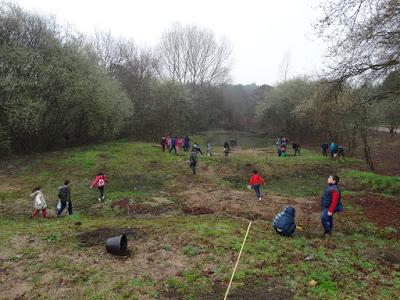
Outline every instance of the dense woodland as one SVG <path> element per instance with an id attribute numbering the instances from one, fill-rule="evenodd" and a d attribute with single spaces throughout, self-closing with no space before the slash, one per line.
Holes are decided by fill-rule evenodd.
<path id="1" fill-rule="evenodd" d="M 400 124 L 400 5 L 398 1 L 346 0 L 331 0 L 322 3 L 320 20 L 314 23 L 316 32 L 332 46 L 328 49 L 329 69 L 317 78 L 285 76 L 285 80 L 275 86 L 239 85 L 230 84 L 230 69 L 234 50 L 228 40 L 216 36 L 212 31 L 198 27 L 174 24 L 163 33 L 158 44 L 151 49 L 142 48 L 133 41 L 119 38 L 107 32 L 98 32 L 93 36 L 87 36 L 60 25 L 52 18 L 28 12 L 8 2 L 0 2 L 0 152 L 5 153 L 26 153 L 124 137 L 131 137 L 144 140 L 157 140 L 161 135 L 193 133 L 212 128 L 259 130 L 271 135 L 285 134 L 300 142 L 311 137 L 323 141 L 334 140 L 345 145 L 350 152 L 356 147 L 362 147 L 371 170 L 373 166 L 369 151 L 369 135 L 378 126 L 386 126 L 393 136 Z"/>

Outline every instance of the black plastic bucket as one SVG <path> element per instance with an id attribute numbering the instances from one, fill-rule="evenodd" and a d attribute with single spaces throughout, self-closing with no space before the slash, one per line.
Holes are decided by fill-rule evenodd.
<path id="1" fill-rule="evenodd" d="M 117 255 L 126 255 L 127 251 L 127 238 L 125 234 L 120 235 L 115 237 L 108 238 L 106 242 L 106 248 L 107 252 Z"/>

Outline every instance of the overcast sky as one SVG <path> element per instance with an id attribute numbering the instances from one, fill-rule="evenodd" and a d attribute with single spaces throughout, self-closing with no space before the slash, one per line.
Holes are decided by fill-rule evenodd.
<path id="1" fill-rule="evenodd" d="M 111 31 L 114 35 L 132 39 L 139 45 L 150 47 L 156 45 L 163 31 L 176 21 L 184 25 L 189 24 L 195 24 L 212 30 L 219 36 L 224 36 L 229 39 L 233 46 L 232 78 L 234 83 L 277 84 L 283 77 L 280 66 L 285 55 L 290 57 L 289 77 L 300 75 L 313 75 L 322 69 L 324 53 L 324 45 L 315 38 L 312 25 L 317 15 L 316 9 L 320 0 L 250 0 L 244 1 L 226 0 L 91 0 L 15 0 L 20 6 L 29 10 L 55 16 L 60 24 L 68 24 L 73 26 L 80 32 L 91 34 L 96 30 Z"/>

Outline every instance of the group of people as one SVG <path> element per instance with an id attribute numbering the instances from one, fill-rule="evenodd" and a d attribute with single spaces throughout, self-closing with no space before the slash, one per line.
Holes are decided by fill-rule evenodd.
<path id="1" fill-rule="evenodd" d="M 73 215 L 73 209 L 71 197 L 71 183 L 68 179 L 65 180 L 63 185 L 58 188 L 58 202 L 56 206 L 56 218 L 60 217 L 65 208 L 67 207 L 69 215 Z M 36 186 L 32 191 L 30 195 L 33 199 L 34 207 L 33 215 L 30 217 L 35 218 L 39 213 L 41 210 L 43 218 L 47 218 L 47 210 L 46 212 L 47 204 L 41 186 Z M 90 188 L 97 187 L 99 192 L 98 202 L 101 202 L 105 200 L 104 189 L 107 182 L 108 184 L 108 178 L 104 174 L 100 172 L 92 182 Z"/>
<path id="2" fill-rule="evenodd" d="M 343 206 L 341 200 L 341 192 L 339 188 L 339 177 L 336 175 L 329 175 L 327 181 L 327 186 L 324 191 L 321 198 L 321 207 L 322 211 L 321 216 L 321 223 L 324 229 L 323 236 L 331 235 L 333 227 L 333 214 L 336 212 L 343 212 Z M 278 234 L 285 236 L 292 236 L 295 232 L 296 228 L 295 219 L 295 208 L 288 206 L 281 212 L 276 215 L 273 221 L 272 225 Z M 254 170 L 250 179 L 248 187 L 250 189 L 254 189 L 258 201 L 261 201 L 261 185 L 265 185 L 265 182 L 256 169 Z"/>
<path id="3" fill-rule="evenodd" d="M 339 186 L 339 177 L 336 175 L 330 175 L 327 180 L 328 185 L 325 189 L 321 198 L 321 205 L 322 211 L 321 216 L 321 220 L 324 230 L 324 235 L 331 234 L 333 227 L 333 214 L 336 212 L 342 212 L 343 208 Z M 295 208 L 289 206 L 275 216 L 272 224 L 277 233 L 284 236 L 292 236 L 296 230 L 295 219 Z M 71 181 L 65 180 L 63 185 L 58 188 L 58 202 L 56 206 L 56 216 L 59 218 L 66 207 L 70 216 L 73 214 L 73 210 L 71 196 Z M 34 201 L 34 210 L 32 216 L 34 219 L 38 214 L 41 209 L 43 218 L 47 218 L 47 213 L 46 211 L 47 205 L 41 186 L 35 187 L 30 195 Z M 182 144 L 185 152 L 190 145 L 190 139 L 187 135 L 184 139 L 175 136 L 161 139 L 162 152 L 168 147 L 170 152 L 175 151 L 176 154 Z M 254 170 L 249 181 L 248 188 L 254 190 L 256 195 L 257 201 L 261 201 L 261 186 L 266 183 L 257 170 Z M 109 180 L 101 171 L 92 182 L 90 188 L 97 187 L 99 194 L 98 201 L 101 202 L 105 199 L 104 189 Z M 198 154 L 203 154 L 199 144 L 195 142 L 191 150 L 189 158 L 189 167 L 195 175 L 198 161 Z M 285 146 L 289 142 L 287 138 L 279 138 L 277 141 L 280 147 L 280 156 L 285 156 L 285 150 L 282 151 L 282 146 Z M 340 153 L 340 145 L 338 148 L 333 141 L 329 148 L 332 154 Z M 230 147 L 229 142 L 224 142 L 224 152 L 227 157 Z M 211 144 L 207 142 L 207 155 L 212 156 L 212 151 Z M 327 155 L 328 144 L 322 144 L 323 155 Z M 296 147 L 293 142 L 293 149 L 295 149 L 295 156 L 297 151 L 300 152 L 300 146 Z"/>
<path id="4" fill-rule="evenodd" d="M 287 146 L 289 143 L 289 139 L 286 137 L 278 137 L 275 143 L 277 151 L 278 156 L 281 157 L 285 157 L 287 156 L 286 149 L 287 151 Z M 294 154 L 295 156 L 300 155 L 300 144 L 293 142 L 292 145 L 293 151 L 294 149 Z"/>
<path id="5" fill-rule="evenodd" d="M 198 153 L 203 154 L 201 150 L 200 145 L 196 142 L 195 142 L 191 150 L 191 152 L 189 158 L 189 166 L 192 171 L 193 174 L 196 174 L 196 169 L 198 162 Z M 212 157 L 213 155 L 212 147 L 211 143 L 207 143 L 207 155 Z M 227 157 L 230 149 L 228 142 L 224 142 L 224 152 L 226 157 Z"/>
<path id="6" fill-rule="evenodd" d="M 167 148 L 170 154 L 173 150 L 175 154 L 179 153 L 182 148 L 183 148 L 184 152 L 188 152 L 190 148 L 190 140 L 189 136 L 185 136 L 184 138 L 177 136 L 171 135 L 173 136 L 162 137 L 160 142 L 163 153 Z"/>
<path id="7" fill-rule="evenodd" d="M 336 157 L 344 157 L 345 148 L 341 145 L 337 145 L 333 140 L 329 146 L 328 143 L 325 143 L 321 145 L 322 155 L 324 156 L 328 156 L 328 148 L 329 150 L 331 159 L 333 159 Z"/>

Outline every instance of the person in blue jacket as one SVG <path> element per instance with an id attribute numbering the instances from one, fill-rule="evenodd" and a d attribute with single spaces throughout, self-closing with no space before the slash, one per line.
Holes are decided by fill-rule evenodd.
<path id="1" fill-rule="evenodd" d="M 336 153 L 336 148 L 337 148 L 336 144 L 332 141 L 330 145 L 330 151 L 331 159 L 335 158 L 334 157 L 335 151 Z"/>
<path id="2" fill-rule="evenodd" d="M 294 208 L 290 206 L 285 208 L 285 210 L 277 214 L 274 219 L 273 224 L 272 224 L 277 233 L 283 236 L 292 236 L 294 233 L 296 229 L 295 220 L 295 208 Z"/>

